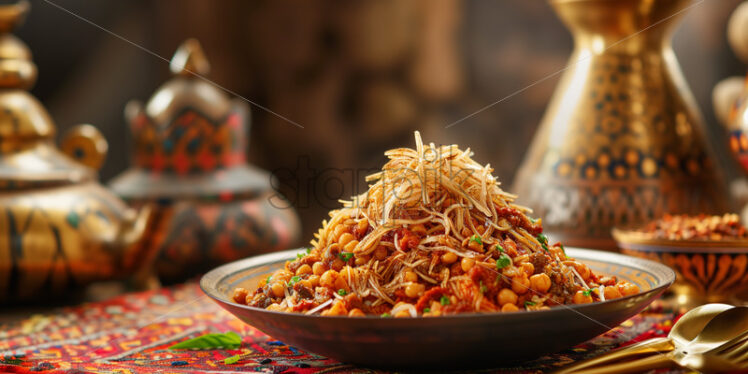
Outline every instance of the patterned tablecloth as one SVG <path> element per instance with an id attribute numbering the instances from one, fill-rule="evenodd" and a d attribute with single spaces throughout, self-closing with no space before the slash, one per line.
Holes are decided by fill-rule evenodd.
<path id="1" fill-rule="evenodd" d="M 379 373 L 380 371 L 354 367 L 289 346 L 266 335 L 240 321 L 221 309 L 199 290 L 195 283 L 148 292 L 128 294 L 103 302 L 86 304 L 76 307 L 63 309 L 54 314 L 34 315 L 19 322 L 0 326 L 0 372 L 21 373 L 35 372 L 56 373 L 78 373 L 82 372 L 121 373 L 224 372 L 297 373 Z M 673 313 L 651 308 L 607 333 L 572 349 L 525 363 L 519 367 L 488 370 L 484 372 L 536 372 L 550 369 L 637 341 L 667 334 L 675 317 Z M 207 333 L 235 331 L 243 337 L 243 345 L 237 350 L 171 351 L 166 348 L 172 344 Z M 235 364 L 227 365 L 222 360 L 238 354 L 245 358 Z"/>

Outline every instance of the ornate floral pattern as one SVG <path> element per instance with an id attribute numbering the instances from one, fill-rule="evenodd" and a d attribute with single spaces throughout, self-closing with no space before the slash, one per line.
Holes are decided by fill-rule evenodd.
<path id="1" fill-rule="evenodd" d="M 37 315 L 11 325 L 0 325 L 0 372 L 29 373 L 33 372 L 60 373 L 100 372 L 121 373 L 219 372 L 232 371 L 271 373 L 384 373 L 384 371 L 359 368 L 303 351 L 273 339 L 240 321 L 221 309 L 199 290 L 195 283 L 177 287 L 142 293 L 124 295 L 105 302 L 88 304 L 78 307 L 65 309 L 53 315 Z M 490 369 L 483 372 L 535 372 L 560 366 L 638 341 L 668 334 L 675 314 L 659 310 L 651 310 L 637 316 L 605 334 L 582 345 L 511 368 Z M 237 331 L 243 338 L 243 345 L 237 350 L 186 351 L 171 351 L 167 349 L 171 344 L 207 333 Z M 235 364 L 224 364 L 223 359 L 239 354 L 244 358 Z"/>

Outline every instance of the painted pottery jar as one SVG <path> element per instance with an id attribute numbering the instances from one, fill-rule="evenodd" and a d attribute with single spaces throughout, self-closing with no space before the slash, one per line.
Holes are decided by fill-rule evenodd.
<path id="1" fill-rule="evenodd" d="M 728 208 L 728 197 L 724 175 L 707 143 L 702 117 L 682 75 L 670 42 L 675 23 L 690 4 L 688 0 L 651 1 L 647 0 L 550 0 L 552 5 L 574 36 L 575 48 L 517 176 L 514 188 L 522 197 L 519 202 L 534 208 L 551 238 L 572 245 L 614 249 L 615 245 L 610 233 L 612 228 L 642 224 L 667 213 L 724 213 Z"/>
<path id="2" fill-rule="evenodd" d="M 9 32 L 22 21 L 29 8 L 28 1 L 13 5 L 0 5 L 0 303 L 35 301 L 47 302 L 94 281 L 112 279 L 133 274 L 148 266 L 142 259 L 148 257 L 139 252 L 138 242 L 147 227 L 148 210 L 137 213 L 97 182 L 96 169 L 103 163 L 108 144 L 94 127 L 86 124 L 76 127 L 65 135 L 60 151 L 53 143 L 56 127 L 46 110 L 27 90 L 34 84 L 37 72 L 28 47 Z"/>
<path id="3" fill-rule="evenodd" d="M 246 134 L 250 113 L 245 102 L 238 99 L 231 99 L 213 83 L 204 78 L 210 68 L 198 42 L 192 39 L 182 43 L 171 61 L 172 78 L 157 90 L 145 106 L 137 102 L 130 102 L 124 112 L 133 135 L 132 167 L 110 183 L 114 191 L 135 206 L 151 206 L 154 210 L 154 224 L 150 226 L 144 245 L 154 249 L 157 273 L 163 281 L 170 282 L 185 279 L 223 263 L 265 252 L 287 248 L 295 244 L 300 234 L 298 217 L 288 202 L 271 188 L 271 177 L 268 173 L 247 164 L 245 158 L 247 143 Z"/>

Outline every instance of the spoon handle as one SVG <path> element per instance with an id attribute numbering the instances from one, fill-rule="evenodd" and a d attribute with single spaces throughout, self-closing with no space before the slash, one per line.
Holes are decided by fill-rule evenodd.
<path id="1" fill-rule="evenodd" d="M 643 358 L 609 365 L 601 367 L 596 367 L 577 372 L 577 374 L 613 374 L 636 373 L 641 373 L 649 370 L 673 366 L 675 363 L 671 358 L 669 353 L 659 353 Z"/>
<path id="2" fill-rule="evenodd" d="M 674 346 L 672 342 L 669 338 L 664 337 L 662 338 L 655 338 L 640 342 L 618 350 L 593 358 L 575 364 L 561 369 L 554 373 L 561 374 L 577 372 L 584 369 L 608 363 L 619 360 L 656 352 L 658 353 L 669 352 L 673 350 Z"/>

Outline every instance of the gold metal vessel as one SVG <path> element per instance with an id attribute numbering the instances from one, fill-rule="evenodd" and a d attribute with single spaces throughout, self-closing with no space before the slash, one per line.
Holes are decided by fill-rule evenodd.
<path id="1" fill-rule="evenodd" d="M 614 249 L 616 245 L 610 234 L 612 228 L 639 224 L 668 213 L 723 213 L 727 208 L 727 194 L 722 172 L 707 144 L 701 116 L 683 77 L 670 44 L 673 29 L 691 0 L 550 0 L 552 5 L 574 36 L 575 48 L 519 172 L 514 187 L 526 199 L 519 202 L 534 208 L 552 238 L 572 245 Z"/>
<path id="2" fill-rule="evenodd" d="M 133 251 L 146 226 L 148 218 L 147 210 L 136 213 L 96 181 L 96 172 L 88 166 L 98 167 L 103 162 L 107 147 L 106 141 L 92 125 L 77 126 L 63 138 L 61 152 L 53 143 L 55 125 L 45 109 L 27 90 L 36 80 L 36 68 L 27 45 L 9 33 L 29 11 L 29 3 L 24 1 L 17 4 L 0 6 L 0 303 L 23 301 L 46 301 L 63 296 L 64 292 L 98 280 L 106 280 L 135 273 L 147 265 L 140 260 L 147 257 Z"/>

